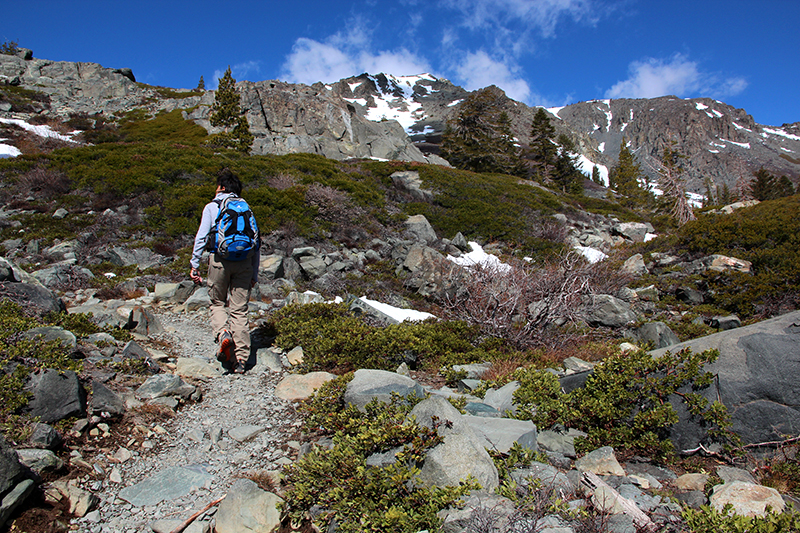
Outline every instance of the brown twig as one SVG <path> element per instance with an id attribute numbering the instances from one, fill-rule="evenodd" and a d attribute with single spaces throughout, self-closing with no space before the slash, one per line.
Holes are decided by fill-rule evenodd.
<path id="1" fill-rule="evenodd" d="M 782 440 L 753 443 L 741 446 L 739 449 L 743 449 L 759 447 L 766 446 L 777 446 L 787 444 L 789 444 L 800 441 L 800 436 L 795 437 Z"/>
<path id="2" fill-rule="evenodd" d="M 181 533 L 195 520 L 201 515 L 209 509 L 214 506 L 220 503 L 225 497 L 224 494 L 223 496 L 209 503 L 202 509 L 194 514 L 186 520 L 179 526 L 171 531 L 170 533 Z"/>

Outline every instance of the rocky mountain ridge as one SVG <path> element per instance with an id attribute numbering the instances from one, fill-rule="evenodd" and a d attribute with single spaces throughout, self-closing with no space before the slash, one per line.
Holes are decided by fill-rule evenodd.
<path id="1" fill-rule="evenodd" d="M 441 136 L 449 119 L 458 112 L 458 105 L 471 92 L 431 75 L 401 76 L 363 74 L 326 85 L 320 82 L 309 86 L 278 81 L 238 82 L 242 105 L 255 138 L 252 154 L 318 153 L 334 159 L 373 158 L 446 164 L 437 154 Z M 800 180 L 800 124 L 790 124 L 774 127 L 757 124 L 747 112 L 709 98 L 683 99 L 667 96 L 649 99 L 623 99 L 582 102 L 550 110 L 556 132 L 571 135 L 579 149 L 581 169 L 589 176 L 596 165 L 604 178 L 615 163 L 623 137 L 651 180 L 657 180 L 657 174 L 649 162 L 675 141 L 675 149 L 682 154 L 688 191 L 703 194 L 708 185 L 736 189 L 738 181 L 751 179 L 753 172 L 762 166 L 777 176 L 785 175 L 797 184 Z M 93 63 L 70 63 L 3 55 L 0 59 L 0 84 L 24 87 L 47 94 L 50 105 L 40 105 L 21 114 L 9 103 L 0 101 L 0 112 L 15 119 L 43 115 L 65 118 L 76 113 L 112 116 L 141 108 L 150 113 L 185 109 L 185 118 L 195 121 L 213 134 L 216 130 L 208 123 L 214 91 L 197 92 L 159 88 L 136 83 L 131 70 L 105 68 Z M 535 109 L 508 98 L 504 106 L 511 120 L 511 128 L 520 143 L 526 143 Z"/>

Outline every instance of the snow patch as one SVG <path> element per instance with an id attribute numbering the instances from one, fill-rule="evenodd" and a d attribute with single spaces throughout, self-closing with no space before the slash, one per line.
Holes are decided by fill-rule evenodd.
<path id="1" fill-rule="evenodd" d="M 576 163 L 579 170 L 588 177 L 592 177 L 593 168 L 598 167 L 599 176 L 603 185 L 607 187 L 609 186 L 608 169 L 605 165 L 596 164 L 583 155 L 579 155 Z"/>
<path id="2" fill-rule="evenodd" d="M 582 246 L 577 246 L 574 248 L 578 251 L 592 264 L 597 263 L 607 258 L 609 256 L 598 249 L 590 247 Z"/>
<path id="3" fill-rule="evenodd" d="M 429 313 L 410 309 L 404 309 L 392 306 L 388 304 L 366 298 L 363 295 L 359 300 L 398 321 L 398 322 L 411 321 L 423 321 L 430 318 L 437 318 L 436 316 Z"/>
<path id="4" fill-rule="evenodd" d="M 750 147 L 750 143 L 740 143 L 724 139 L 720 139 L 722 142 L 729 143 L 736 146 L 743 148 L 749 149 Z"/>
<path id="5" fill-rule="evenodd" d="M 457 257 L 450 255 L 446 256 L 448 260 L 456 264 L 467 268 L 471 268 L 479 265 L 488 268 L 494 268 L 501 272 L 506 272 L 511 269 L 511 266 L 503 262 L 495 255 L 486 253 L 480 245 L 476 242 L 470 240 L 469 244 L 470 248 L 470 252 Z"/>
<path id="6" fill-rule="evenodd" d="M 766 132 L 770 134 L 784 137 L 791 140 L 800 140 L 800 136 L 790 134 L 784 130 L 776 128 L 771 128 L 763 127 L 762 129 Z"/>
<path id="7" fill-rule="evenodd" d="M 76 143 L 71 137 L 79 132 L 76 131 L 72 132 L 68 135 L 61 134 L 52 130 L 48 125 L 32 125 L 22 120 L 16 119 L 10 119 L 0 118 L 0 123 L 11 124 L 15 125 L 27 131 L 44 138 L 53 138 L 68 142 Z"/>
<path id="8" fill-rule="evenodd" d="M 736 128 L 740 130 L 743 130 L 748 132 L 752 132 L 753 131 L 740 125 L 735 122 L 732 122 L 732 125 Z"/>

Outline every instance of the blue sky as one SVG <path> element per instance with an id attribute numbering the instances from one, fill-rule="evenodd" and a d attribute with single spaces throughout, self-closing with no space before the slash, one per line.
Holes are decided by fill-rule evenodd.
<path id="1" fill-rule="evenodd" d="M 495 83 L 513 98 L 531 105 L 558 106 L 592 99 L 653 97 L 672 94 L 682 97 L 711 97 L 747 111 L 760 123 L 774 126 L 800 121 L 800 0 L 369 0 L 194 1 L 32 0 L 25 2 L 4 2 L 0 19 L 0 41 L 16 41 L 42 59 L 93 62 L 112 68 L 130 67 L 139 82 L 176 88 L 194 88 L 202 75 L 210 89 L 229 64 L 237 81 L 276 79 L 301 83 L 329 82 L 365 72 L 407 75 L 428 72 L 471 90 Z"/>

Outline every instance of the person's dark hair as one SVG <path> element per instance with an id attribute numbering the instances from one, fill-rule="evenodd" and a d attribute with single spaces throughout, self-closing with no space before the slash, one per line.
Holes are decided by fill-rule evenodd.
<path id="1" fill-rule="evenodd" d="M 237 195 L 241 195 L 242 189 L 242 184 L 238 177 L 233 174 L 229 168 L 225 168 L 219 172 L 217 179 L 217 185 L 222 186 L 225 190 L 227 192 L 233 193 Z"/>

